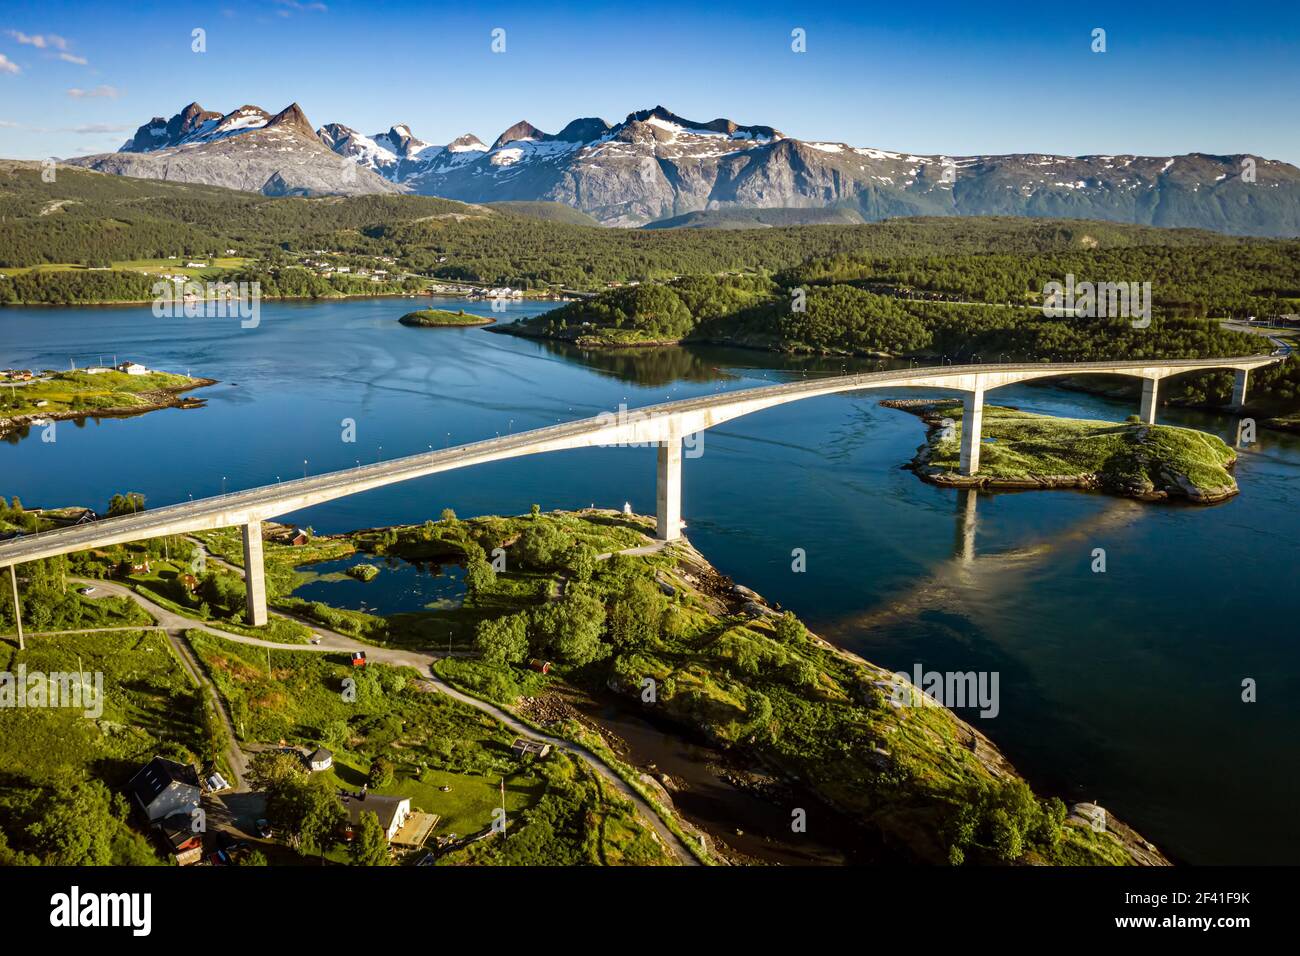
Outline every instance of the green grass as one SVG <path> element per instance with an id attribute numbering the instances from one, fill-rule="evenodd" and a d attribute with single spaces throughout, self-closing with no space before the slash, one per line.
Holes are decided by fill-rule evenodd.
<path id="1" fill-rule="evenodd" d="M 571 757 L 556 752 L 543 761 L 520 761 L 508 747 L 515 735 L 478 710 L 416 686 L 413 673 L 374 664 L 361 673 L 349 667 L 345 655 L 269 652 L 260 648 L 250 648 L 194 631 L 188 635 L 203 665 L 225 699 L 242 740 L 309 745 L 325 742 L 336 755 L 328 777 L 335 786 L 356 789 L 367 781 L 372 763 L 381 756 L 395 764 L 394 781 L 375 792 L 412 798 L 412 807 L 441 816 L 434 834 L 467 836 L 491 826 L 493 809 L 501 805 L 500 782 L 504 777 L 509 839 L 494 838 L 448 855 L 447 862 L 564 864 L 581 863 L 663 863 L 671 861 L 643 824 L 637 822 L 630 803 L 611 791 Z M 345 678 L 357 681 L 355 699 L 349 700 L 340 692 Z"/>
<path id="2" fill-rule="evenodd" d="M 69 371 L 55 373 L 49 380 L 33 381 L 25 385 L 0 383 L 0 417 L 37 414 L 51 415 L 69 412 L 84 412 L 93 415 L 96 411 L 143 409 L 157 406 L 170 395 L 198 384 L 196 379 L 183 375 L 159 372 L 135 376 L 115 371 L 96 374 Z M 37 404 L 42 401 L 47 403 L 44 407 Z"/>
<path id="3" fill-rule="evenodd" d="M 1236 492 L 1237 485 L 1228 468 L 1237 458 L 1232 449 L 1216 436 L 1193 429 L 1130 422 L 1118 423 L 1038 415 L 998 406 L 984 406 L 979 477 L 996 480 L 1029 481 L 1044 477 L 1092 476 L 1102 489 L 1115 493 L 1185 497 L 1194 500 L 1219 497 Z M 933 417 L 951 419 L 955 426 L 950 437 L 943 437 L 943 428 L 932 429 L 928 438 L 928 461 L 923 469 L 929 474 L 955 475 L 959 470 L 962 418 L 961 403 L 936 403 L 932 408 Z"/>
<path id="4" fill-rule="evenodd" d="M 456 312 L 437 309 L 425 309 L 411 312 L 402 316 L 399 320 L 403 325 L 418 327 L 439 327 L 472 326 L 489 324 L 495 320 L 460 310 Z"/>
<path id="5" fill-rule="evenodd" d="M 13 671 L 23 663 L 29 672 L 78 671 L 103 674 L 104 710 L 100 719 L 87 719 L 80 711 L 63 708 L 0 708 L 0 766 L 6 775 L 17 775 L 35 785 L 52 785 L 71 776 L 78 778 L 100 777 L 113 786 L 122 786 L 142 763 L 161 750 L 184 753 L 195 761 L 208 756 L 198 718 L 201 699 L 172 652 L 164 635 L 155 631 L 129 631 L 92 635 L 67 635 L 29 638 L 27 650 L 20 653 L 9 643 L 0 643 L 0 671 Z"/>

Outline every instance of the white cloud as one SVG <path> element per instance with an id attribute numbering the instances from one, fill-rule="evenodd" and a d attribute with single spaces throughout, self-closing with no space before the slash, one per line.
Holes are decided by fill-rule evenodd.
<path id="1" fill-rule="evenodd" d="M 75 99 L 96 98 L 104 98 L 115 99 L 120 96 L 120 91 L 115 87 L 108 85 L 100 85 L 92 90 L 88 90 L 80 88 L 71 88 L 67 90 L 67 95 Z"/>
<path id="2" fill-rule="evenodd" d="M 282 6 L 294 11 L 303 12 L 327 12 L 327 7 L 324 3 L 318 2 L 300 2 L 300 0 L 273 0 L 277 5 Z M 281 12 L 282 17 L 288 13 Z"/>
<path id="3" fill-rule="evenodd" d="M 68 41 L 60 36 L 52 34 L 43 34 L 29 35 L 17 30 L 8 30 L 7 34 L 21 44 L 30 45 L 39 49 L 48 49 L 66 50 L 68 46 Z"/>
<path id="4" fill-rule="evenodd" d="M 70 41 L 61 36 L 52 33 L 42 34 L 27 34 L 21 31 L 12 29 L 5 32 L 20 44 L 31 46 L 44 51 L 62 61 L 84 66 L 89 64 L 85 57 L 70 52 Z"/>
<path id="5" fill-rule="evenodd" d="M 18 65 L 9 60 L 4 54 L 0 54 L 0 73 L 17 74 L 21 71 Z"/>

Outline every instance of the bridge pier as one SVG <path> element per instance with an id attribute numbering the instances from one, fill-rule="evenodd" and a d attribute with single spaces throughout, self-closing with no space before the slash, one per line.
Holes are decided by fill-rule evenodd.
<path id="1" fill-rule="evenodd" d="M 268 620 L 261 527 L 261 521 L 253 521 L 242 526 L 242 534 L 246 592 L 246 618 L 249 624 L 255 626 L 265 625 Z"/>
<path id="2" fill-rule="evenodd" d="M 19 650 L 25 650 L 25 645 L 21 617 L 21 606 L 19 598 L 16 576 L 16 565 L 10 564 L 9 569 L 10 573 L 11 593 Z"/>
<path id="3" fill-rule="evenodd" d="M 963 414 L 961 430 L 961 442 L 959 466 L 960 474 L 964 476 L 973 476 L 979 468 L 984 388 L 978 388 L 963 395 Z"/>
<path id="4" fill-rule="evenodd" d="M 1147 424 L 1155 424 L 1156 418 L 1156 409 L 1158 401 L 1159 380 L 1152 378 L 1144 378 L 1143 383 L 1140 413 L 1140 420 Z"/>
<path id="5" fill-rule="evenodd" d="M 681 535 L 681 491 L 682 445 L 680 432 L 673 428 L 667 440 L 660 444 L 657 451 L 656 536 L 663 541 L 677 540 Z"/>
<path id="6" fill-rule="evenodd" d="M 1235 378 L 1230 408 L 1238 410 L 1244 407 L 1246 400 L 1249 369 L 1239 369 L 1235 371 Z"/>

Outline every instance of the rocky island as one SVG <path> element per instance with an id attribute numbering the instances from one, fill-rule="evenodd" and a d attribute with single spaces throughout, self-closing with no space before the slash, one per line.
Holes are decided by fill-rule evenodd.
<path id="1" fill-rule="evenodd" d="M 962 403 L 958 401 L 886 400 L 880 404 L 919 415 L 929 427 L 926 440 L 909 466 L 921 479 L 938 485 L 994 489 L 1082 488 L 1146 500 L 1178 499 L 1199 504 L 1214 503 L 1238 494 L 1237 484 L 1230 471 L 1237 454 L 1219 437 L 1193 429 L 1143 423 L 1134 416 L 1122 423 L 1045 416 L 987 404 L 984 410 L 979 474 L 965 477 L 959 473 Z"/>
<path id="2" fill-rule="evenodd" d="M 455 312 L 437 309 L 422 309 L 405 314 L 398 321 L 407 327 L 455 327 L 487 325 L 493 323 L 494 319 L 465 312 L 463 309 Z"/>

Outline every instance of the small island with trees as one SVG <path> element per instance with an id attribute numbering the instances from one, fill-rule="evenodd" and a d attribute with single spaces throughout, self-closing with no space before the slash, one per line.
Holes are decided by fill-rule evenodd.
<path id="1" fill-rule="evenodd" d="M 493 318 L 468 313 L 463 310 L 453 311 L 437 309 L 422 309 L 405 314 L 398 320 L 401 324 L 411 327 L 457 327 L 487 325 L 495 322 Z"/>
<path id="2" fill-rule="evenodd" d="M 1236 453 L 1220 437 L 1194 429 L 1143 423 L 1135 415 L 1121 423 L 1038 415 L 1013 408 L 985 405 L 981 432 L 983 439 L 978 473 L 968 477 L 959 473 L 963 405 L 959 400 L 887 400 L 880 404 L 919 415 L 929 427 L 926 441 L 908 467 L 924 480 L 938 485 L 1008 490 L 1066 488 L 1093 490 L 1150 501 L 1176 499 L 1198 504 L 1218 503 L 1238 493 L 1238 485 L 1229 470 L 1236 462 Z"/>

